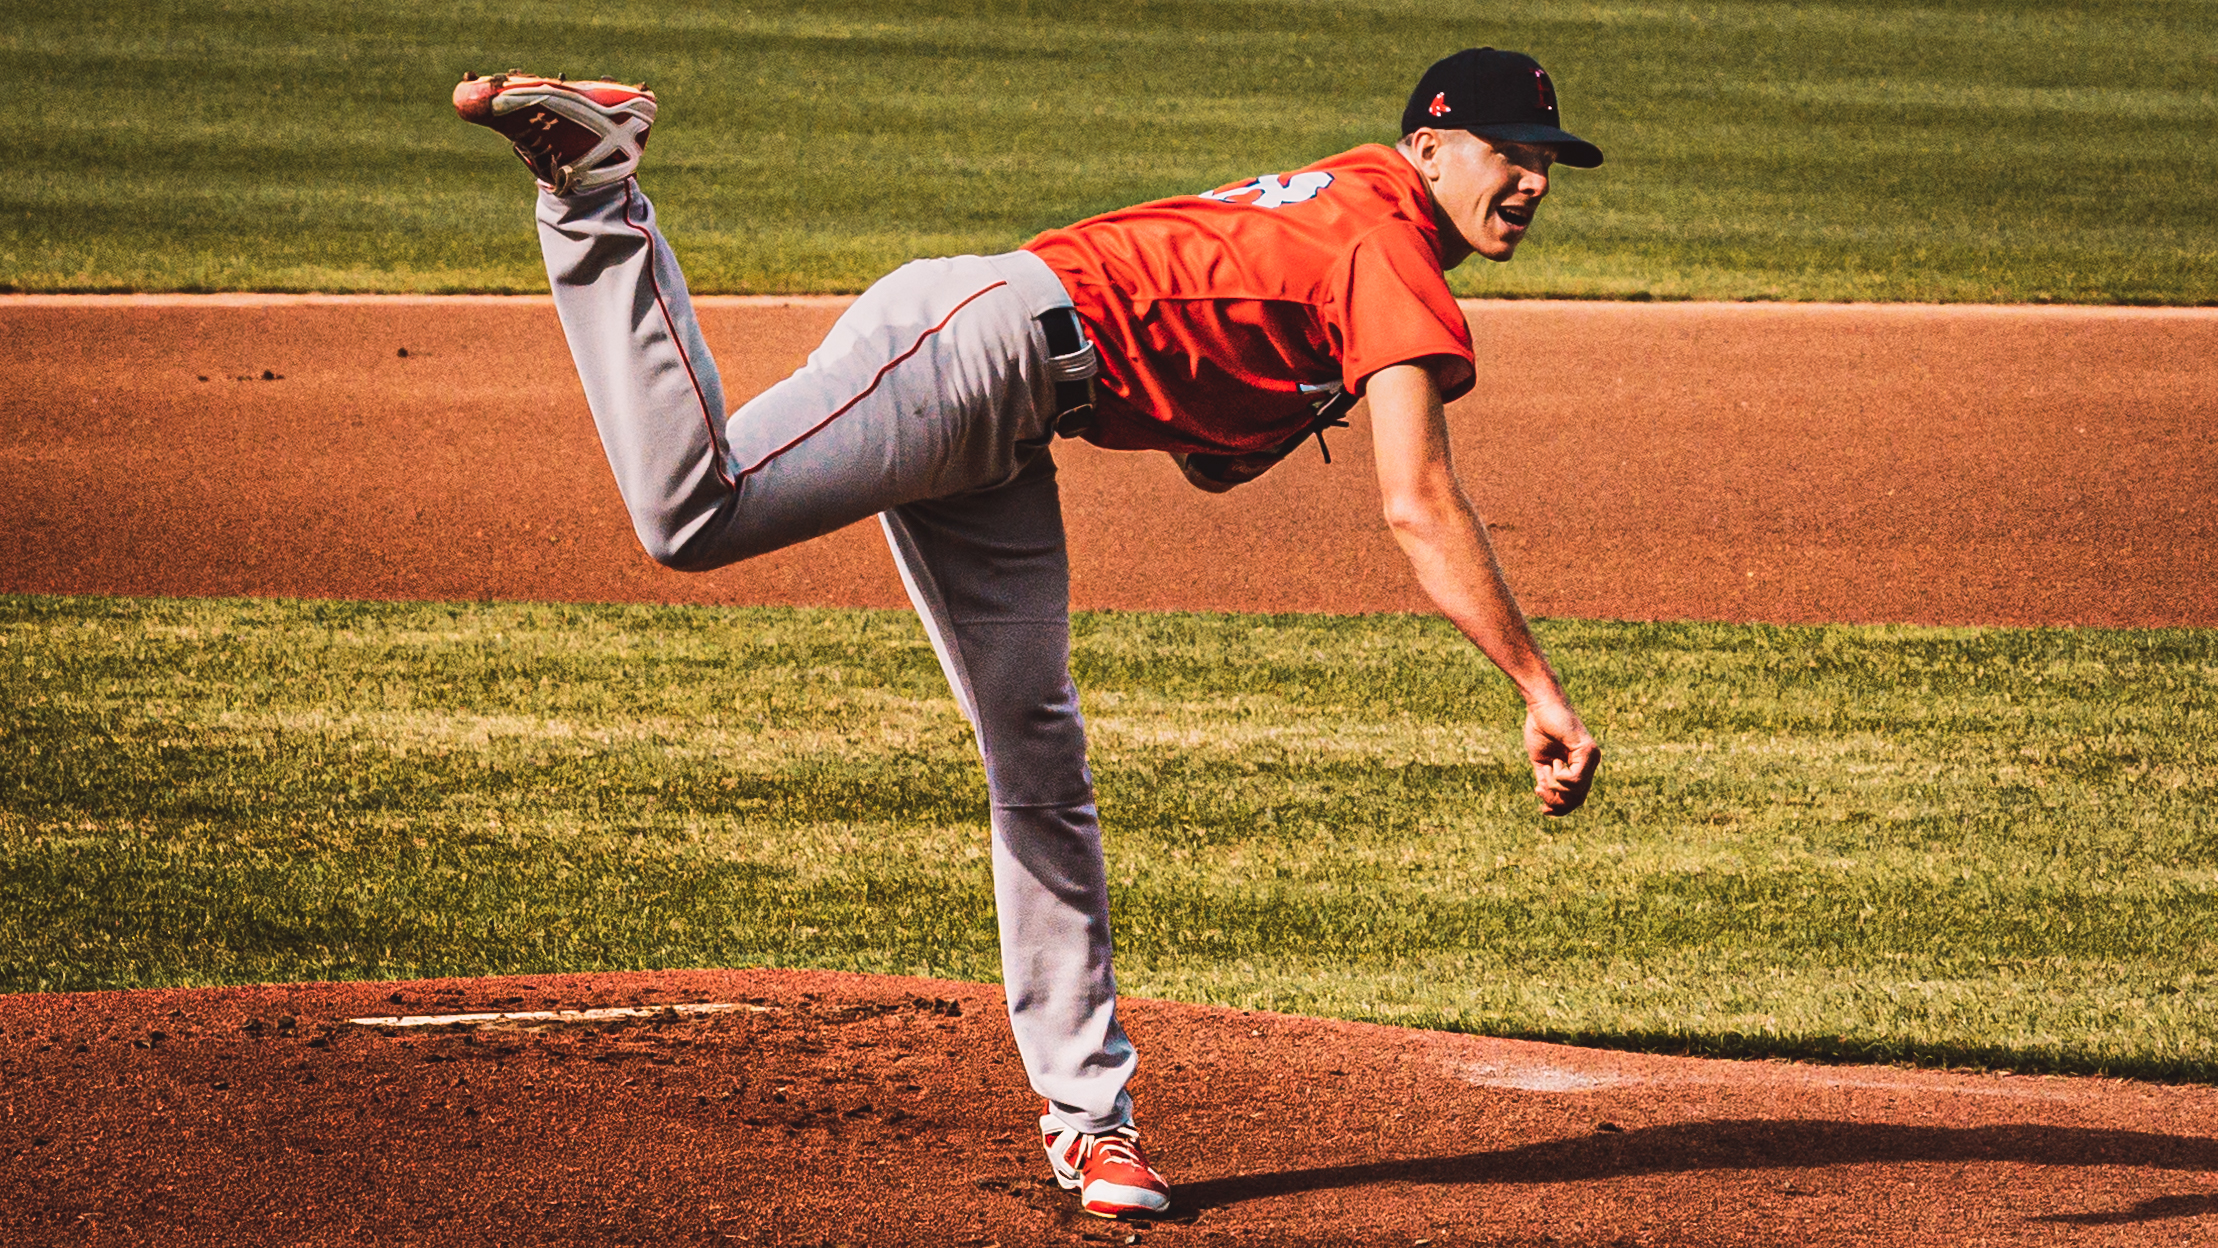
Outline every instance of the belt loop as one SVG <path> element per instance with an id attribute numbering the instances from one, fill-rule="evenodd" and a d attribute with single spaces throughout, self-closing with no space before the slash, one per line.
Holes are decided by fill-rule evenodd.
<path id="1" fill-rule="evenodd" d="M 1076 437 L 1092 428 L 1094 421 L 1092 380 L 1099 372 L 1099 355 L 1094 343 L 1086 338 L 1081 321 L 1073 307 L 1065 306 L 1050 309 L 1039 316 L 1049 349 L 1046 361 L 1047 371 L 1054 384 L 1056 415 L 1054 423 L 1058 437 Z"/>
<path id="2" fill-rule="evenodd" d="M 1094 344 L 1085 337 L 1081 323 L 1074 307 L 1058 307 L 1041 314 L 1038 318 L 1044 328 L 1049 348 L 1047 363 L 1050 376 L 1058 382 L 1090 379 L 1098 373 L 1098 355 Z"/>

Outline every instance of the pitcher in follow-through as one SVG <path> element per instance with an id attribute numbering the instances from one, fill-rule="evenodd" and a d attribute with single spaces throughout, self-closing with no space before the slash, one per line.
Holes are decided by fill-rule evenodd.
<path id="1" fill-rule="evenodd" d="M 453 93 L 458 113 L 509 138 L 540 183 L 537 222 L 556 307 L 615 479 L 648 554 L 670 567 L 699 572 L 794 544 L 875 514 L 983 757 L 991 803 L 991 860 L 1010 1023 L 1033 1089 L 1045 1099 L 1039 1126 L 1054 1176 L 1095 1215 L 1143 1217 L 1168 1210 L 1172 1191 L 1140 1146 L 1127 1088 L 1137 1058 L 1118 1021 L 1105 869 L 1078 699 L 1069 674 L 1068 568 L 1051 445 L 1058 437 L 1170 454 L 1196 488 L 1218 493 L 1254 479 L 1367 397 L 1384 513 L 1423 586 L 1445 615 L 1516 683 L 1528 706 L 1523 732 L 1542 809 L 1567 815 L 1585 800 L 1601 755 L 1527 626 L 1451 465 L 1443 404 L 1478 388 L 1515 400 L 1528 360 L 1480 374 L 1466 323 L 1442 276 L 1471 255 L 1510 260 L 1549 190 L 1553 166 L 1597 167 L 1602 153 L 1561 128 L 1552 81 L 1530 56 L 1480 47 L 1451 55 L 1425 70 L 1403 113 L 1398 144 L 1361 146 L 1300 169 L 1105 214 L 1043 234 L 1013 253 L 913 261 L 873 285 L 840 318 L 803 368 L 729 415 L 677 263 L 634 176 L 657 106 L 645 87 L 508 74 L 466 78 Z"/>

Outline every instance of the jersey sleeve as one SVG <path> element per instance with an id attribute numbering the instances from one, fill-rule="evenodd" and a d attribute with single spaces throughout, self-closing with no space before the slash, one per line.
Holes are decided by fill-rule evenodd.
<path id="1" fill-rule="evenodd" d="M 1444 279 L 1436 253 L 1416 229 L 1403 223 L 1392 223 L 1366 233 L 1347 253 L 1322 313 L 1342 365 L 1343 382 L 1351 394 L 1361 395 L 1370 376 L 1391 365 L 1426 361 L 1446 401 L 1465 395 L 1475 383 L 1474 353 L 1468 326 Z"/>

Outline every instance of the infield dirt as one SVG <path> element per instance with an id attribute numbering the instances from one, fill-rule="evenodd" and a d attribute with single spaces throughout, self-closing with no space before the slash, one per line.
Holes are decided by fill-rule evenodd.
<path id="1" fill-rule="evenodd" d="M 2125 1244 L 2206 1242 L 2218 1219 L 2218 1090 L 2105 1081 L 1711 1061 L 1605 1052 L 1130 1000 L 1125 1018 L 1147 1061 L 1136 1085 L 1146 1140 L 1177 1181 L 1172 1219 L 1116 1227 L 1085 1216 L 1047 1178 L 997 988 L 959 983 L 785 971 L 698 972 L 19 996 L 4 1006 L 7 1130 L 0 1187 L 15 1243 L 360 1243 L 1165 1244 L 1733 1244 L 1738 1245 Z M 741 1006 L 724 1013 L 430 1027 L 351 1024 L 356 1018 L 669 1006 L 698 1002 Z"/>
<path id="2" fill-rule="evenodd" d="M 1627 1055 L 1131 1000 L 1144 1130 L 1176 1184 L 1177 1218 L 1136 1227 L 1090 1221 L 1048 1183 L 997 988 L 804 972 L 696 971 L 392 984 L 315 985 L 0 997 L 0 1238 L 10 1243 L 220 1243 L 1319 1244 L 2180 1244 L 2218 1242 L 2218 1092 L 2203 1087 Z M 1485 304 L 1471 310 L 1482 354 L 1521 369 L 1456 408 L 1458 454 L 1529 608 L 1540 614 L 1733 620 L 2176 625 L 2218 624 L 2211 503 L 2218 472 L 2218 312 Z M 898 581 L 867 527 L 711 576 L 681 579 L 635 553 L 545 302 L 541 300 L 1 300 L 0 444 L 11 500 L 0 520 L 0 590 L 900 605 Z M 1360 422 L 1325 465 L 1309 452 L 1225 501 L 1187 492 L 1163 460 L 1062 447 L 1080 605 L 1257 610 L 1422 609 L 1379 522 Z M 838 301 L 712 301 L 704 317 L 735 400 L 790 369 L 838 310 Z M 348 1023 L 353 1018 L 686 1003 L 741 1005 L 726 1012 L 430 1028 Z"/>
<path id="3" fill-rule="evenodd" d="M 1742 621 L 2218 625 L 2218 310 L 1491 302 L 1468 304 L 1485 380 L 1452 411 L 1458 461 L 1526 608 L 1537 615 Z M 710 574 L 689 577 L 651 565 L 631 538 L 548 300 L 239 298 L 0 298 L 0 451 L 13 498 L 0 519 L 0 591 L 905 606 L 874 524 Z M 1332 441 L 1333 464 L 1306 448 L 1258 483 L 1218 498 L 1187 489 L 1166 458 L 1058 444 L 1079 607 L 1346 612 L 1429 609 L 1380 518 L 1362 418 Z M 706 299 L 701 316 L 734 404 L 797 367 L 845 301 Z"/>

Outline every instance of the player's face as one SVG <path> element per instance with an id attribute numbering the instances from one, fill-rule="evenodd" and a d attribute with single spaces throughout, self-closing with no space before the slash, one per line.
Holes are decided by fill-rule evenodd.
<path id="1" fill-rule="evenodd" d="M 1551 146 L 1487 140 L 1464 131 L 1441 131 L 1435 143 L 1418 143 L 1413 150 L 1413 162 L 1429 181 L 1437 207 L 1476 254 L 1497 262 L 1510 260 L 1549 188 L 1549 172 L 1556 156 Z"/>

